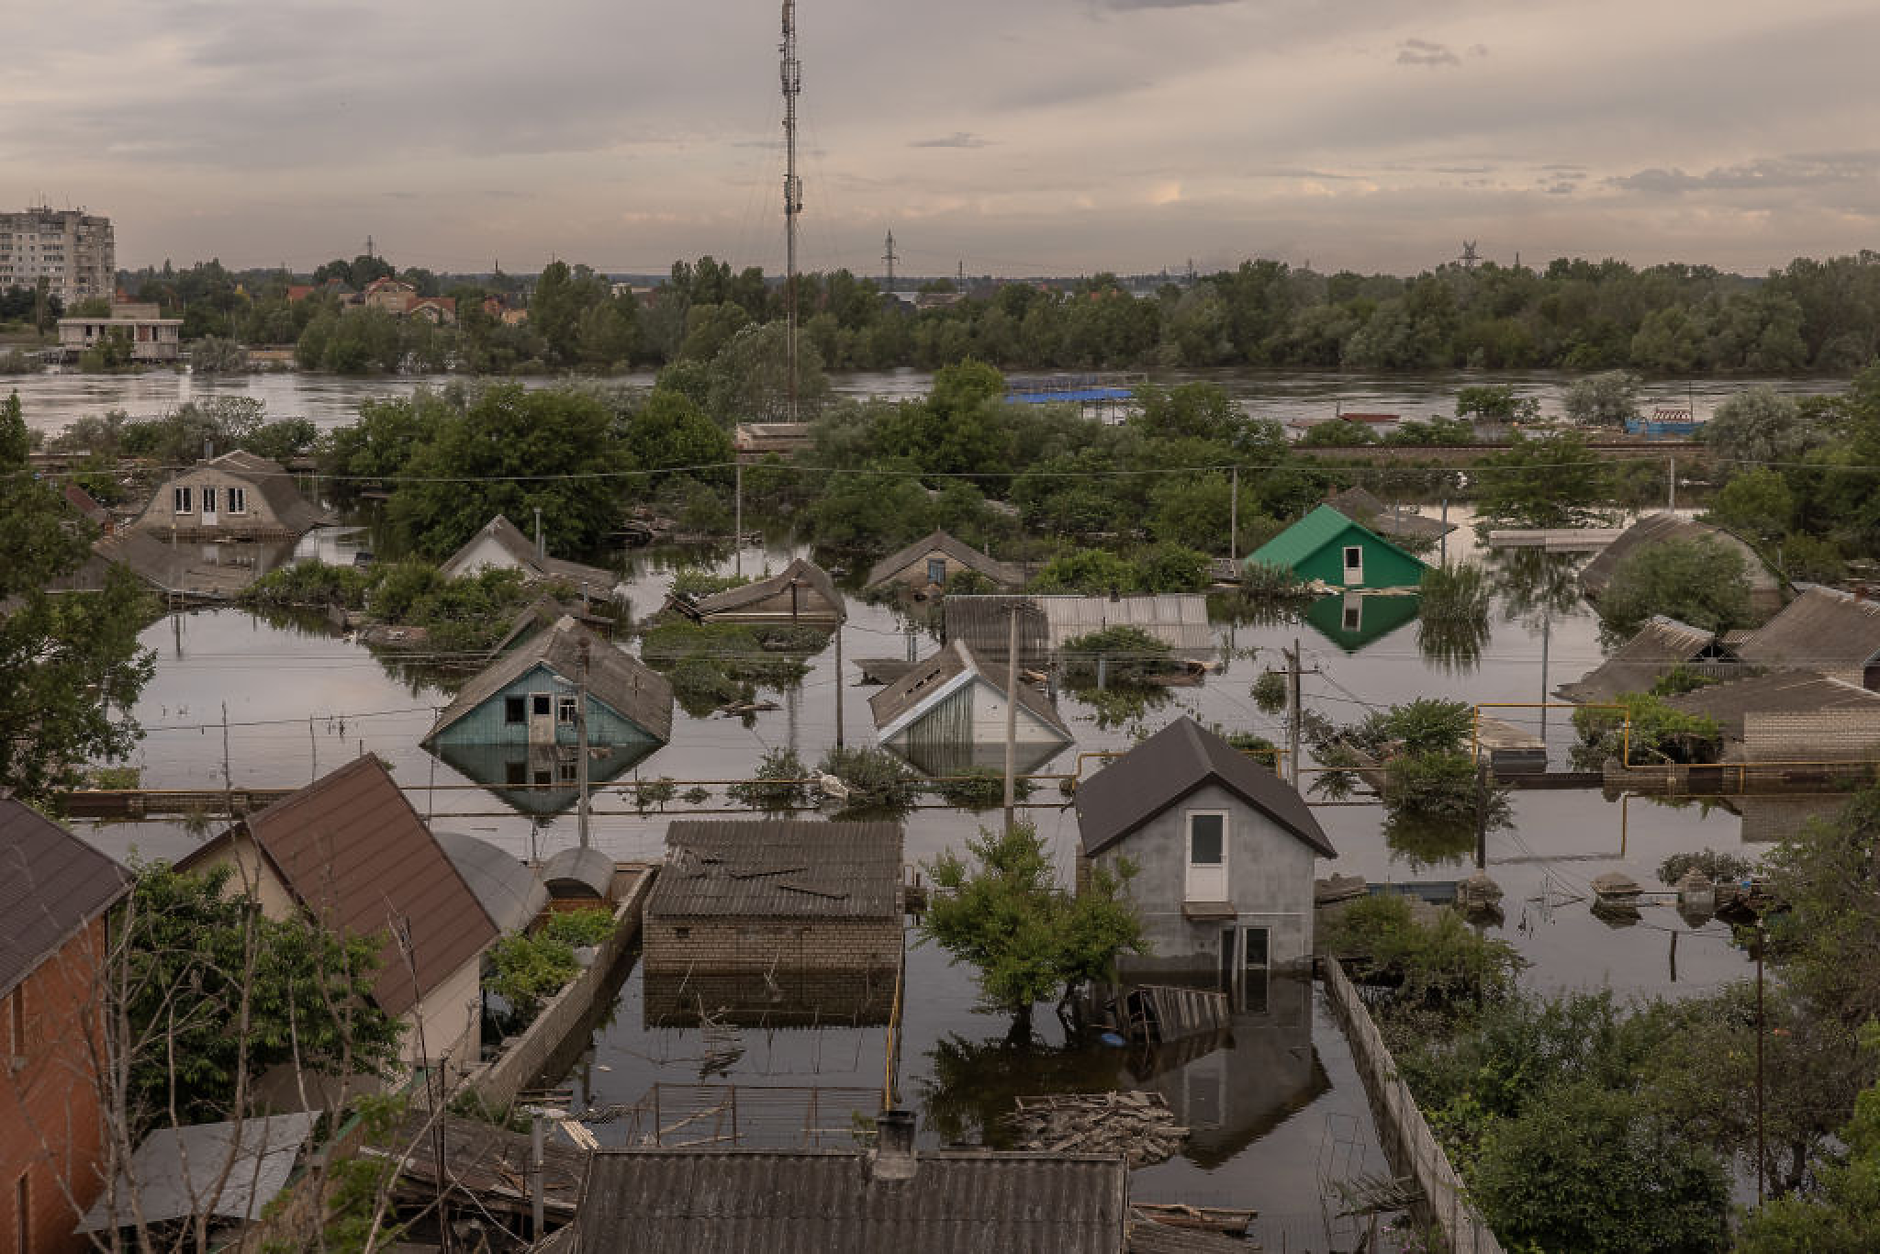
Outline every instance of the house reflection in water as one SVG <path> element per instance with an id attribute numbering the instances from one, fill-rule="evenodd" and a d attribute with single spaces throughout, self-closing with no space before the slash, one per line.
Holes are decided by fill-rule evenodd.
<path id="1" fill-rule="evenodd" d="M 1346 653 L 1356 653 L 1414 621 L 1418 617 L 1421 597 L 1416 595 L 1367 595 L 1355 592 L 1320 597 L 1307 608 L 1304 618 L 1329 641 Z"/>
<path id="2" fill-rule="evenodd" d="M 1224 1164 L 1331 1088 L 1312 1043 L 1312 987 L 1309 975 L 1248 973 L 1231 994 L 1233 1009 L 1228 1032 L 1202 1034 L 1171 1043 L 1131 1048 L 1125 1068 L 1130 1085 L 1160 1094 L 1169 1104 L 1179 1124 L 1192 1130 L 1181 1155 L 1207 1170 Z"/>
<path id="3" fill-rule="evenodd" d="M 644 978 L 644 1026 L 649 1029 L 698 1027 L 706 1017 L 715 1023 L 748 1027 L 877 1027 L 889 1024 L 895 992 L 894 972 L 838 972 L 780 968 L 775 972 L 645 972 Z"/>
<path id="4" fill-rule="evenodd" d="M 546 817 L 561 814 L 574 806 L 578 798 L 578 750 L 571 746 L 480 744 L 476 745 L 434 744 L 425 747 L 447 765 L 490 790 L 508 804 L 525 815 Z M 591 790 L 616 779 L 661 747 L 656 743 L 643 743 L 590 748 L 588 771 Z"/>

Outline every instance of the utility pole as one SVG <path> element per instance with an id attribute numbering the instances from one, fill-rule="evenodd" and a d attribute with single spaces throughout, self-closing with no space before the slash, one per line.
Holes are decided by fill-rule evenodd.
<path id="1" fill-rule="evenodd" d="M 797 270 L 797 217 L 801 211 L 801 183 L 796 171 L 796 101 L 800 90 L 801 68 L 796 53 L 795 0 L 783 0 L 781 14 L 780 77 L 785 109 L 783 124 L 786 143 L 786 171 L 784 179 L 784 210 L 786 229 L 786 279 L 785 292 L 788 419 L 794 423 L 798 419 Z"/>
<path id="2" fill-rule="evenodd" d="M 1763 960 L 1765 933 L 1760 914 L 1757 919 L 1756 948 L 1756 978 L 1757 1000 L 1756 1023 L 1756 1089 L 1755 1102 L 1757 1157 L 1757 1197 L 1759 1206 L 1765 1195 L 1764 1060 L 1764 1038 L 1765 1034 Z"/>
<path id="3" fill-rule="evenodd" d="M 589 816 L 589 756 L 587 706 L 587 693 L 590 657 L 590 642 L 584 633 L 579 643 L 579 659 L 577 677 L 577 706 L 576 710 L 577 744 L 578 830 L 580 848 L 587 849 L 590 843 Z"/>
<path id="4" fill-rule="evenodd" d="M 886 233 L 885 250 L 882 258 L 886 264 L 885 289 L 890 295 L 894 290 L 895 276 L 894 265 L 897 258 L 893 233 L 891 229 Z"/>
<path id="5" fill-rule="evenodd" d="M 1299 638 L 1295 637 L 1293 649 L 1288 657 L 1289 667 L 1289 698 L 1288 761 L 1293 787 L 1298 789 L 1300 776 L 1299 762 L 1301 738 L 1301 681 L 1302 653 Z"/>
<path id="6" fill-rule="evenodd" d="M 1003 804 L 1004 810 L 1004 831 L 1009 836 L 1013 830 L 1015 819 L 1015 748 L 1017 691 L 1019 679 L 1018 634 L 1018 620 L 1022 603 L 1015 600 L 1008 605 L 1008 671 L 1007 704 L 1005 724 Z"/>
<path id="7" fill-rule="evenodd" d="M 543 532 L 541 507 L 534 507 L 536 561 L 539 563 L 545 561 L 545 545 Z"/>
<path id="8" fill-rule="evenodd" d="M 1232 468 L 1230 495 L 1230 562 L 1237 562 L 1238 500 L 1239 468 L 1237 464 Z"/>
<path id="9" fill-rule="evenodd" d="M 842 643 L 844 620 L 839 618 L 836 624 L 834 633 L 835 653 L 835 742 L 837 749 L 845 748 L 843 697 L 844 681 Z"/>
<path id="10" fill-rule="evenodd" d="M 1667 455 L 1667 509 L 1674 512 L 1676 508 L 1676 476 L 1675 455 Z"/>
<path id="11" fill-rule="evenodd" d="M 743 531 L 742 526 L 742 462 L 740 458 L 734 462 L 734 574 L 741 576 L 741 555 Z"/>
<path id="12" fill-rule="evenodd" d="M 1488 787 L 1488 765 L 1478 742 L 1477 751 L 1475 789 L 1475 866 L 1478 871 L 1485 871 L 1486 860 L 1485 853 L 1487 810 L 1486 804 Z"/>

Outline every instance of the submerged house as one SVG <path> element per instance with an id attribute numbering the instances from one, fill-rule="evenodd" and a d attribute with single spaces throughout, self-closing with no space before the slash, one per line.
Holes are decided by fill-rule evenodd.
<path id="1" fill-rule="evenodd" d="M 370 995 L 384 1013 L 404 1021 L 401 1058 L 413 1065 L 445 1059 L 461 1071 L 477 1063 L 480 1037 L 480 963 L 498 931 L 472 888 L 377 758 L 364 755 L 244 820 L 178 862 L 179 870 L 192 871 L 225 864 L 233 868 L 227 891 L 249 895 L 268 918 L 284 918 L 301 911 L 338 936 L 377 938 L 379 963 Z"/>
<path id="2" fill-rule="evenodd" d="M 1121 976 L 1217 973 L 1231 987 L 1272 971 L 1299 970 L 1313 956 L 1314 860 L 1338 855 L 1295 787 L 1189 718 L 1182 717 L 1106 766 L 1077 788 L 1075 799 L 1083 857 L 1100 866 L 1128 858 L 1139 870 L 1127 889 L 1142 915 L 1150 952 L 1118 958 Z"/>
<path id="3" fill-rule="evenodd" d="M 999 591 L 1015 590 L 1025 582 L 1025 574 L 1016 565 L 996 560 L 942 530 L 936 531 L 877 562 L 869 572 L 864 586 L 869 592 L 901 588 L 918 595 L 944 591 L 950 580 L 965 572 L 980 575 Z"/>
<path id="4" fill-rule="evenodd" d="M 1716 721 L 1723 738 L 1722 759 L 1727 762 L 1800 763 L 1880 760 L 1880 694 L 1840 678 L 1813 671 L 1778 671 L 1700 688 L 1666 699 L 1667 706 L 1684 713 L 1706 716 Z"/>
<path id="5" fill-rule="evenodd" d="M 1814 584 L 1735 646 L 1737 655 L 1748 665 L 1774 670 L 1815 670 L 1859 687 L 1880 690 L 1880 604 L 1858 595 Z"/>
<path id="6" fill-rule="evenodd" d="M 1245 568 L 1264 566 L 1287 570 L 1303 581 L 1317 581 L 1333 588 L 1362 589 L 1417 587 L 1427 564 L 1404 549 L 1330 506 L 1322 504 L 1242 560 Z"/>
<path id="7" fill-rule="evenodd" d="M 1426 517 L 1411 509 L 1398 505 L 1389 505 L 1363 487 L 1353 487 L 1327 497 L 1325 504 L 1387 539 L 1422 546 L 1436 544 L 1456 529 L 1456 524 Z"/>
<path id="8" fill-rule="evenodd" d="M 672 1024 L 701 1013 L 700 998 L 724 1008 L 733 1021 L 790 1022 L 798 1014 L 812 1021 L 886 1022 L 902 957 L 902 831 L 896 822 L 765 820 L 676 820 L 668 828 L 666 864 L 655 879 L 643 912 L 643 954 L 648 1022 Z"/>
<path id="9" fill-rule="evenodd" d="M 605 783 L 668 742 L 671 733 L 673 694 L 669 681 L 662 675 L 566 615 L 501 656 L 466 684 L 423 740 L 425 746 L 455 768 L 502 793 L 513 804 L 531 813 L 556 813 L 573 803 L 577 795 L 580 695 L 585 660 L 586 714 L 590 784 Z"/>
<path id="10" fill-rule="evenodd" d="M 1643 549 L 1671 541 L 1685 542 L 1709 539 L 1741 554 L 1750 583 L 1752 611 L 1760 622 L 1780 610 L 1788 593 L 1787 583 L 1750 544 L 1725 529 L 1687 517 L 1661 511 L 1644 515 L 1600 551 L 1579 574 L 1580 585 L 1587 599 L 1596 605 L 1610 587 L 1614 573 L 1628 556 Z"/>
<path id="11" fill-rule="evenodd" d="M 503 515 L 498 514 L 442 564 L 439 571 L 445 578 L 459 578 L 476 574 L 486 569 L 519 570 L 527 582 L 560 581 L 577 588 L 586 597 L 608 597 L 619 581 L 613 571 L 549 556 L 528 539 L 520 529 Z"/>
<path id="12" fill-rule="evenodd" d="M 1742 670 L 1734 655 L 1717 634 L 1662 615 L 1655 615 L 1631 638 L 1579 681 L 1563 685 L 1557 691 L 1563 699 L 1581 704 L 1610 702 L 1622 694 L 1646 692 L 1670 671 L 1682 665 L 1711 678 L 1722 678 Z"/>
<path id="13" fill-rule="evenodd" d="M 334 521 L 302 497 L 284 466 L 239 448 L 199 463 L 160 486 L 131 526 L 164 538 L 185 541 L 264 540 L 297 538 L 316 526 L 329 525 Z"/>
<path id="14" fill-rule="evenodd" d="M 963 641 L 954 640 L 869 699 L 880 742 L 929 775 L 951 775 L 971 766 L 998 767 L 1004 762 L 1009 669 L 981 660 Z M 1032 771 L 1075 739 L 1048 696 L 1021 678 L 1017 688 L 1017 708 L 1014 723 L 1015 760 L 1020 771 Z"/>
<path id="15" fill-rule="evenodd" d="M 777 574 L 701 598 L 669 597 L 665 607 L 700 623 L 743 623 L 800 625 L 832 630 L 847 618 L 845 603 L 828 572 L 805 558 L 796 558 Z"/>
<path id="16" fill-rule="evenodd" d="M 954 595 L 943 601 L 943 637 L 946 642 L 963 641 L 979 658 L 1004 662 L 1010 653 L 1011 613 L 1018 611 L 1018 654 L 1020 667 L 1037 670 L 1052 665 L 1067 642 L 1108 628 L 1133 627 L 1168 645 L 1178 659 L 1200 659 L 1212 656 L 1217 647 L 1204 593 L 1098 596 L 1072 594 Z"/>
<path id="17" fill-rule="evenodd" d="M 95 591 L 103 588 L 110 568 L 119 566 L 168 600 L 189 603 L 226 601 L 234 598 L 277 563 L 291 560 L 293 543 L 286 542 L 233 546 L 197 542 L 172 542 L 170 537 L 135 529 L 119 529 L 97 537 L 85 562 L 50 585 L 54 591 Z"/>
<path id="18" fill-rule="evenodd" d="M 1419 595 L 1367 596 L 1357 590 L 1317 598 L 1306 609 L 1304 618 L 1330 642 L 1345 652 L 1354 654 L 1415 621 L 1422 607 Z"/>

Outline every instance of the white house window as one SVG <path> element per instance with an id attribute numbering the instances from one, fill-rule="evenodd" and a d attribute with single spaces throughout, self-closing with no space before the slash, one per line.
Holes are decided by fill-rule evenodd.
<path id="1" fill-rule="evenodd" d="M 1187 866 L 1185 880 L 1185 898 L 1191 902 L 1223 903 L 1228 901 L 1228 825 L 1226 811 L 1189 811 L 1186 815 Z"/>
<path id="2" fill-rule="evenodd" d="M 1347 584 L 1363 582 L 1363 550 L 1361 546 L 1344 546 L 1343 553 L 1343 560 L 1345 580 Z"/>
<path id="3" fill-rule="evenodd" d="M 193 513 L 193 491 L 191 487 L 183 486 L 174 488 L 173 493 L 173 512 L 179 514 Z"/>
<path id="4" fill-rule="evenodd" d="M 566 725 L 572 725 L 576 722 L 578 706 L 577 698 L 570 696 L 558 697 L 557 722 Z"/>
<path id="5" fill-rule="evenodd" d="M 212 486 L 205 486 L 202 490 L 202 509 L 204 513 L 216 513 L 217 489 Z"/>
<path id="6" fill-rule="evenodd" d="M 226 489 L 226 512 L 233 514 L 241 514 L 246 513 L 246 505 L 245 488 L 232 486 Z"/>

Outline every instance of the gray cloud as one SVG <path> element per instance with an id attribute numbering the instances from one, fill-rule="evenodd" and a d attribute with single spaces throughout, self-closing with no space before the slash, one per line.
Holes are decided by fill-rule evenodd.
<path id="1" fill-rule="evenodd" d="M 1609 185 L 1626 190 L 1657 194 L 1681 195 L 1695 192 L 1776 189 L 1785 190 L 1864 182 L 1880 174 L 1880 151 L 1831 154 L 1811 154 L 1763 158 L 1739 165 L 1713 168 L 1702 174 L 1690 174 L 1678 168 L 1649 168 L 1606 180 Z"/>
<path id="2" fill-rule="evenodd" d="M 1168 9 L 1202 7 L 1214 7 L 1241 3 L 1243 0 L 1100 0 L 1101 7 L 1112 10 L 1125 11 L 1152 9 Z"/>
<path id="3" fill-rule="evenodd" d="M 1431 67 L 1460 65 L 1460 58 L 1446 45 L 1420 39 L 1412 38 L 1399 42 L 1396 63 L 1402 65 L 1417 65 Z"/>
<path id="4" fill-rule="evenodd" d="M 947 148 L 970 149 L 985 147 L 990 142 L 971 132 L 959 131 L 950 135 L 910 141 L 907 146 L 917 148 Z"/>

